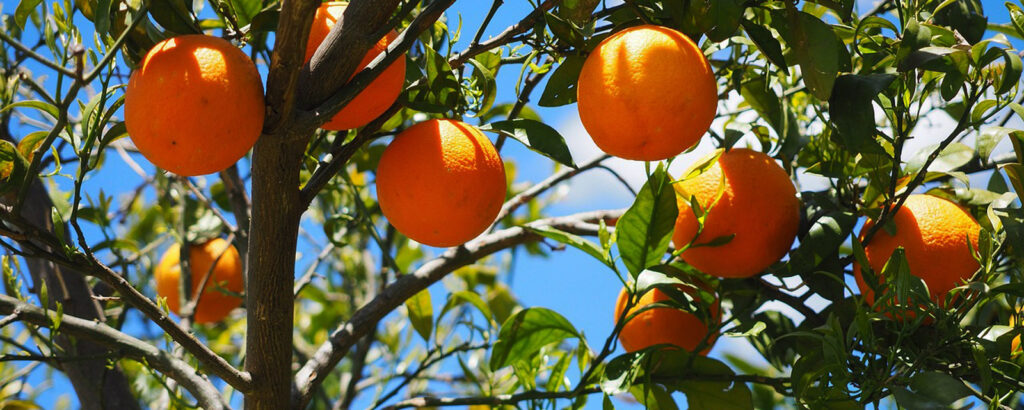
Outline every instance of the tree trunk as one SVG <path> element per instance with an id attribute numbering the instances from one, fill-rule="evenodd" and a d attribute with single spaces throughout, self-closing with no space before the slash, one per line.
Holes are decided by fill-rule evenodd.
<path id="1" fill-rule="evenodd" d="M 247 324 L 245 370 L 251 373 L 254 391 L 246 397 L 246 409 L 285 410 L 290 405 L 293 319 L 293 294 L 295 255 L 299 219 L 302 212 L 299 197 L 299 183 L 300 161 L 305 148 L 304 140 L 285 135 L 263 135 L 255 145 L 253 157 L 253 210 L 249 247 L 250 269 L 246 286 Z"/>

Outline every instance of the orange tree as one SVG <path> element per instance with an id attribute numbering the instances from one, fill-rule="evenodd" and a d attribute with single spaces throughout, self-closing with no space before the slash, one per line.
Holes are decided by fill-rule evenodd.
<path id="1" fill-rule="evenodd" d="M 0 35 L 0 241 L 5 294 L 0 295 L 0 406 L 34 406 L 51 372 L 63 372 L 82 408 L 199 407 L 293 408 L 424 407 L 455 405 L 607 407 L 629 403 L 622 395 L 654 408 L 858 407 L 885 402 L 916 409 L 978 403 L 1008 409 L 1024 404 L 1021 360 L 1016 349 L 1024 288 L 1024 215 L 1017 195 L 1024 190 L 1024 142 L 1019 43 L 1024 35 L 1024 12 L 1019 5 L 965 0 L 883 0 L 859 6 L 852 0 L 531 1 L 514 14 L 503 0 L 484 3 L 475 29 L 463 27 L 449 0 L 353 0 L 335 23 L 315 22 L 319 0 L 20 1 L 3 4 Z M 584 334 L 558 311 L 520 305 L 508 283 L 516 249 L 557 258 L 564 244 L 594 258 L 625 286 L 620 300 L 593 300 L 618 312 L 611 334 Z M 644 157 L 646 177 L 631 207 L 549 216 L 553 188 L 588 170 L 608 168 L 609 155 L 573 159 L 562 135 L 539 119 L 534 108 L 576 105 L 579 74 L 584 126 L 613 154 Z M 405 66 L 404 87 L 389 108 L 351 130 L 329 131 L 321 128 L 377 78 Z M 539 183 L 524 184 L 509 157 L 500 168 L 494 158 L 513 139 L 551 160 L 555 170 Z M 223 38 L 217 52 L 193 44 L 166 68 L 145 72 L 151 49 L 192 42 L 166 39 L 197 34 Z M 261 73 L 265 95 L 216 91 L 251 65 Z M 747 343 L 763 358 L 729 356 L 727 362 L 700 354 L 724 340 Z M 717 152 L 670 175 L 695 137 Z M 191 254 L 216 238 L 234 245 L 238 255 Z M 213 324 L 200 314 L 210 302 L 227 311 L 241 299 L 243 305 Z M 705 264 L 743 272 L 722 277 L 685 262 L 700 253 Z M 253 150 L 228 167 L 241 143 L 262 122 Z M 377 164 L 388 156 L 385 203 L 378 203 Z M 463 243 L 432 253 L 401 230 L 424 239 Z M 182 176 L 147 165 L 154 151 L 168 167 L 185 166 Z M 900 209 L 921 193 L 943 206 Z M 213 271 L 238 272 L 245 278 L 243 292 Z M 761 165 L 731 165 L 734 147 Z M 623 354 L 616 339 L 628 322 L 631 347 Z M 128 173 L 140 175 L 135 189 L 112 183 Z M 154 270 L 174 273 L 157 293 Z M 389 142 L 418 137 L 405 145 L 389 155 Z M 585 284 L 549 293 L 586 292 Z M 689 233 L 672 238 L 679 219 Z M 137 137 L 155 143 L 139 153 Z M 159 263 L 167 248 L 180 253 Z M 955 235 L 941 227 L 956 219 Z M 427 289 L 444 278 L 445 291 Z M 308 53 L 309 38 L 324 40 Z"/>

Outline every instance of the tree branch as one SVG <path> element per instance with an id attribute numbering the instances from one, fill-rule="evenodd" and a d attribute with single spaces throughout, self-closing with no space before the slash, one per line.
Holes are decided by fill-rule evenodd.
<path id="1" fill-rule="evenodd" d="M 245 392 L 251 390 L 251 379 L 249 375 L 236 369 L 192 335 L 180 327 L 151 300 L 134 287 L 129 281 L 96 259 L 79 253 L 67 254 L 63 252 L 63 245 L 50 234 L 41 230 L 33 225 L 10 213 L 10 207 L 5 207 L 0 210 L 0 220 L 15 224 L 28 236 L 43 243 L 48 247 L 62 251 L 49 251 L 32 242 L 22 244 L 33 254 L 29 256 L 41 257 L 80 273 L 96 277 L 117 291 L 125 302 L 134 307 L 165 331 L 171 338 L 199 360 L 209 371 L 240 391 Z"/>
<path id="2" fill-rule="evenodd" d="M 395 40 L 366 67 L 353 76 L 366 52 L 379 40 L 363 33 L 375 34 L 386 21 L 391 12 L 397 7 L 398 0 L 379 0 L 372 5 L 365 6 L 379 13 L 363 16 L 363 9 L 355 9 L 357 2 L 351 3 L 312 58 L 309 66 L 303 70 L 300 86 L 303 108 L 309 110 L 301 113 L 297 123 L 301 127 L 315 128 L 328 120 L 353 99 L 396 60 L 403 57 L 417 40 L 420 34 L 431 26 L 455 0 L 435 0 L 426 7 Z M 381 16 L 378 11 L 387 9 L 389 14 Z M 344 47 L 335 47 L 334 44 L 344 44 Z M 337 56 L 341 53 L 349 53 L 344 56 Z"/>
<path id="3" fill-rule="evenodd" d="M 176 359 L 170 354 L 144 341 L 135 338 L 110 327 L 103 323 L 84 319 L 65 314 L 60 319 L 60 332 L 72 336 L 85 338 L 102 344 L 122 354 L 154 369 L 176 381 L 196 397 L 202 407 L 209 409 L 223 409 L 227 407 L 215 386 L 186 362 Z M 56 312 L 48 311 L 5 295 L 0 295 L 0 314 L 9 314 L 15 311 L 19 312 L 19 320 L 41 327 L 52 328 L 58 319 Z"/>
<path id="4" fill-rule="evenodd" d="M 329 338 L 296 374 L 296 389 L 293 399 L 293 407 L 304 408 L 315 388 L 321 383 L 354 343 L 371 331 L 374 324 L 418 292 L 428 287 L 456 269 L 473 263 L 486 256 L 523 243 L 539 240 L 540 236 L 523 227 L 513 227 L 483 236 L 458 247 L 450 249 L 439 257 L 426 262 L 414 272 L 401 277 L 391 284 L 380 294 L 353 314 L 351 318 L 332 333 Z M 594 231 L 587 227 L 600 220 L 609 220 L 619 217 L 624 210 L 587 212 L 569 216 L 537 220 L 527 224 L 526 227 L 552 227 L 572 233 L 589 234 Z"/>
<path id="5" fill-rule="evenodd" d="M 267 110 L 264 126 L 264 134 L 278 134 L 290 122 L 296 99 L 296 92 L 300 71 L 303 67 L 309 32 L 316 10 L 321 3 L 319 0 L 283 0 L 278 26 L 275 35 L 275 42 L 268 73 L 266 98 Z"/>

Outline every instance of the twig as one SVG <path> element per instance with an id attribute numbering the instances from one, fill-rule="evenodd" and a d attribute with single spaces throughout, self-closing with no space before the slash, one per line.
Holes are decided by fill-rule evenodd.
<path id="1" fill-rule="evenodd" d="M 374 324 L 406 300 L 458 268 L 468 265 L 486 256 L 523 243 L 539 240 L 540 236 L 525 227 L 551 227 L 572 233 L 587 234 L 593 231 L 580 232 L 579 227 L 601 220 L 608 220 L 621 216 L 623 210 L 587 212 L 563 217 L 543 219 L 530 222 L 524 227 L 512 227 L 483 236 L 458 247 L 450 249 L 440 256 L 421 265 L 415 272 L 403 276 L 391 284 L 380 294 L 353 314 L 349 321 L 341 325 L 305 364 L 296 375 L 293 406 L 304 407 L 316 387 L 321 383 L 352 345 L 371 330 Z"/>
<path id="2" fill-rule="evenodd" d="M 196 397 L 202 407 L 210 409 L 223 409 L 227 407 L 215 386 L 186 362 L 173 358 L 170 354 L 148 343 L 128 335 L 99 322 L 85 320 L 65 314 L 60 320 L 60 331 L 74 336 L 87 338 L 103 344 L 170 377 L 175 380 Z M 0 295 L 0 314 L 10 314 L 16 310 L 20 311 L 20 320 L 50 329 L 58 318 L 56 312 L 48 311 L 5 295 Z"/>
<path id="3" fill-rule="evenodd" d="M 316 259 L 309 267 L 305 273 L 296 282 L 294 288 L 294 295 L 297 297 L 302 290 L 310 283 L 315 274 L 316 270 L 319 266 L 330 254 L 335 248 L 334 243 L 328 243 L 319 254 Z"/>
<path id="4" fill-rule="evenodd" d="M 511 214 L 522 205 L 526 203 L 560 183 L 588 170 L 599 166 L 602 162 L 611 156 L 604 154 L 581 165 L 577 169 L 567 168 L 552 175 L 511 198 L 504 203 L 495 220 L 500 221 Z"/>

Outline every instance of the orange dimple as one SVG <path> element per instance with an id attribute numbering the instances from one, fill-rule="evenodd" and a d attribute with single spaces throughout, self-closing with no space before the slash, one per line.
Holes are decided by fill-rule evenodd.
<path id="1" fill-rule="evenodd" d="M 377 170 L 376 186 L 381 209 L 387 219 L 396 229 L 414 240 L 431 246 L 444 247 L 459 245 L 482 233 L 494 220 L 500 210 L 505 197 L 506 185 L 504 166 L 494 146 L 477 128 L 459 121 L 434 119 L 416 124 L 396 136 L 381 157 Z"/>
<path id="2" fill-rule="evenodd" d="M 876 275 L 880 275 L 886 263 L 897 247 L 903 247 L 908 266 L 912 274 L 923 279 L 933 300 L 941 303 L 948 292 L 970 278 L 980 266 L 971 253 L 968 243 L 969 238 L 972 248 L 977 249 L 980 225 L 967 211 L 951 201 L 931 195 L 916 194 L 908 196 L 904 204 L 892 217 L 892 222 L 896 229 L 896 235 L 891 235 L 884 229 L 878 230 L 872 239 L 864 248 L 869 264 Z M 855 263 L 853 267 L 856 280 L 867 302 L 873 304 L 875 299 L 871 289 L 863 279 L 859 264 Z M 861 239 L 873 225 L 874 221 L 867 221 L 862 229 Z"/>
<path id="3" fill-rule="evenodd" d="M 662 160 L 676 155 L 695 145 L 708 129 L 716 113 L 718 96 L 715 76 L 701 49 L 688 36 L 669 28 L 651 25 L 643 25 L 622 30 L 602 41 L 590 54 L 582 67 L 577 86 L 578 108 L 581 121 L 596 144 L 608 154 L 627 159 L 653 161 Z"/>
<path id="4" fill-rule="evenodd" d="M 236 293 L 243 293 L 244 287 L 240 255 L 235 247 L 223 239 L 216 238 L 203 244 L 190 246 L 189 253 L 192 292 L 195 296 L 205 275 L 212 274 L 194 312 L 195 323 L 208 323 L 220 321 L 234 309 L 241 305 L 242 299 L 219 290 L 218 287 Z M 164 254 L 154 272 L 157 294 L 165 298 L 171 311 L 178 315 L 180 306 L 180 295 L 179 291 L 181 274 L 180 261 L 180 246 L 174 243 Z M 216 266 L 210 271 L 214 261 L 217 261 Z"/>
<path id="5" fill-rule="evenodd" d="M 244 53 L 226 40 L 206 35 L 185 35 L 161 41 L 150 50 L 131 77 L 125 92 L 125 124 L 130 137 L 143 156 L 159 167 L 180 175 L 191 176 L 217 172 L 232 165 L 247 153 L 261 133 L 264 117 L 264 100 L 262 83 L 256 67 Z"/>
<path id="6" fill-rule="evenodd" d="M 736 148 L 723 153 L 714 165 L 697 176 L 676 184 L 679 213 L 673 238 L 674 244 L 678 249 L 690 242 L 698 232 L 698 220 L 689 206 L 692 195 L 707 213 L 703 230 L 693 243 L 699 245 L 723 237 L 734 235 L 729 242 L 718 246 L 698 246 L 685 250 L 681 256 L 687 263 L 708 274 L 729 278 L 747 277 L 760 273 L 783 257 L 794 241 L 799 225 L 800 205 L 795 188 L 784 170 L 770 157 L 757 151 Z M 723 192 L 717 202 L 712 205 L 720 188 Z M 699 164 L 706 162 L 706 158 L 695 162 Z"/>
<path id="7" fill-rule="evenodd" d="M 619 335 L 620 343 L 627 352 L 633 352 L 659 344 L 671 344 L 693 352 L 708 333 L 710 328 L 697 316 L 681 310 L 667 307 L 660 307 L 647 310 L 635 316 L 624 325 Z M 626 318 L 648 305 L 671 300 L 669 296 L 655 287 L 643 295 L 635 306 L 631 308 Z M 628 300 L 627 290 L 623 287 L 618 297 L 615 309 L 615 320 L 620 318 Z M 719 322 L 721 314 L 717 299 L 709 309 L 715 323 Z M 708 346 L 699 353 L 706 355 L 715 340 L 714 335 L 708 338 Z M 680 286 L 680 288 L 689 293 L 692 289 Z"/>
<path id="8" fill-rule="evenodd" d="M 403 89 L 406 70 L 406 62 L 403 55 L 386 68 L 381 74 L 330 120 L 322 126 L 323 129 L 334 130 L 345 130 L 364 126 L 387 110 L 395 101 Z M 328 2 L 321 5 L 317 10 L 309 35 L 304 61 L 309 61 L 332 28 L 342 16 L 347 4 L 343 2 Z M 366 67 L 397 38 L 397 32 L 391 31 L 371 48 L 360 62 L 359 69 Z"/>

